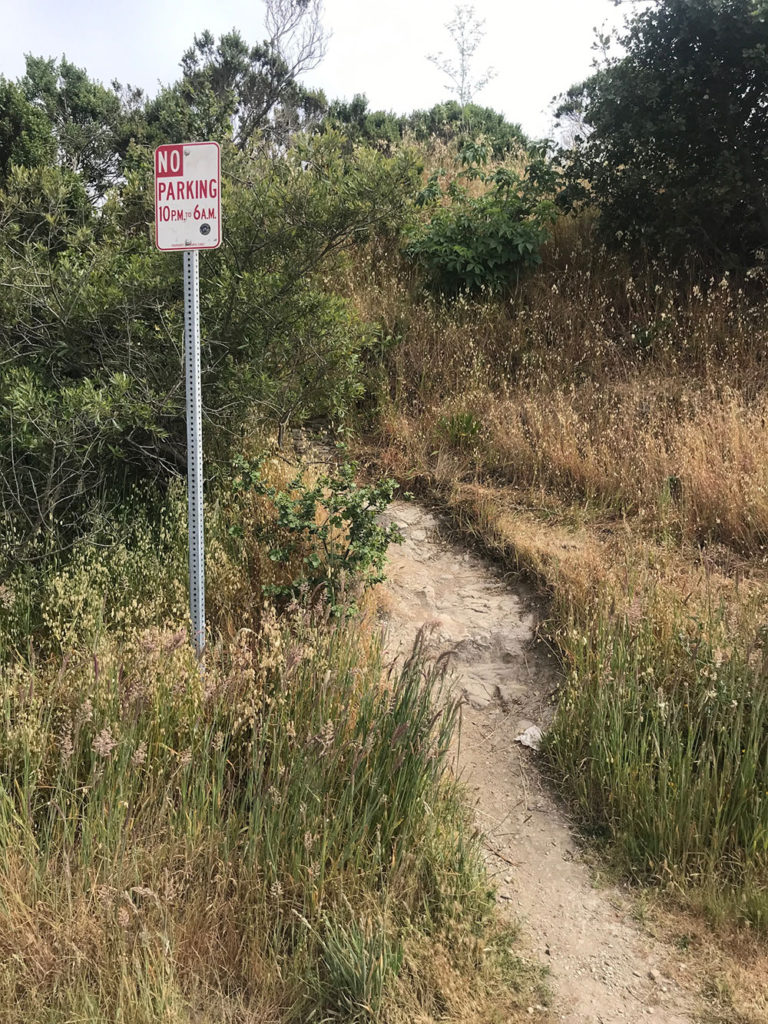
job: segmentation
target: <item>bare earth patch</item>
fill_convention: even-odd
[[[696,984],[678,950],[646,934],[632,916],[633,902],[619,888],[596,888],[566,816],[540,777],[535,754],[514,740],[533,724],[545,728],[556,678],[554,665],[533,638],[538,612],[533,594],[520,583],[509,584],[501,573],[473,553],[440,536],[438,519],[419,505],[394,502],[388,516],[402,528],[406,543],[390,548],[389,580],[384,605],[388,626],[388,648],[393,656],[409,650],[418,631],[427,626],[430,649],[436,656],[450,651],[455,684],[464,697],[461,733],[456,745],[457,768],[475,802],[476,821],[485,834],[486,863],[497,886],[502,913],[521,922],[539,961],[550,969],[552,1007],[531,1007],[531,1015],[571,1024],[603,1024],[650,1019],[668,1024],[684,1024],[697,1018]]]

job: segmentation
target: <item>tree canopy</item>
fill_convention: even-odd
[[[638,244],[677,257],[694,253],[705,261],[726,266],[748,262],[756,251],[768,247],[768,4],[763,0],[661,0],[630,19],[620,40],[625,53],[609,58],[593,76],[571,89],[558,110],[561,119],[576,117],[584,125],[567,157],[565,200],[570,205],[588,200],[598,207],[602,234],[615,243]]]

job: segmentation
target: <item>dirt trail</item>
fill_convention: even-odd
[[[390,548],[387,649],[393,654],[409,649],[419,628],[429,624],[434,653],[452,650],[455,684],[464,695],[461,733],[456,753],[458,768],[475,802],[477,820],[485,834],[486,862],[496,883],[502,912],[521,922],[529,941],[548,968],[553,996],[550,1019],[571,1024],[611,1024],[652,1019],[667,1024],[688,1024],[696,1019],[694,999],[686,990],[685,966],[675,960],[674,950],[648,937],[631,917],[631,901],[616,888],[596,889],[563,812],[538,775],[535,755],[513,740],[531,724],[545,726],[551,703],[548,698],[556,682],[552,663],[533,641],[537,607],[533,596],[522,584],[506,584],[500,573],[477,556],[440,536],[438,519],[417,504],[394,503],[388,517],[402,528],[406,543]]]

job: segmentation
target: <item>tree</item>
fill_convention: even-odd
[[[330,104],[322,126],[323,130],[333,129],[339,131],[346,139],[348,147],[363,144],[373,147],[385,153],[390,153],[394,145],[400,141],[402,137],[406,119],[386,111],[373,111],[369,109],[367,97],[356,93],[351,101],[335,100]]]
[[[583,119],[585,128],[566,157],[566,185],[561,201],[570,206],[586,200],[598,205],[603,236],[615,243],[637,245],[678,258],[693,252],[706,261],[724,266],[744,264],[768,244],[768,4],[763,0],[661,0],[629,20],[620,39],[625,55],[608,58],[593,76],[570,90],[557,112],[563,121]]]
[[[34,167],[51,163],[55,155],[56,146],[50,121],[44,112],[28,101],[20,87],[0,76],[0,181],[6,176],[12,165]]]
[[[451,83],[445,87],[455,93],[458,103],[463,107],[472,102],[476,93],[482,90],[495,75],[495,71],[490,67],[478,78],[473,78],[472,63],[484,34],[484,19],[478,19],[472,5],[457,5],[453,19],[445,25],[456,49],[456,59],[447,56],[441,51],[426,58],[448,77]]]
[[[217,44],[211,32],[203,32],[181,58],[183,76],[180,84],[160,95],[148,114],[155,121],[179,120],[187,138],[221,138],[228,135],[241,150],[258,131],[282,144],[290,133],[304,127],[324,112],[326,105],[323,94],[305,88],[298,81],[301,75],[317,66],[325,54],[326,36],[321,25],[321,0],[267,0],[266,21],[269,38],[250,48],[238,31],[222,35]]]
[[[20,83],[26,99],[50,124],[54,135],[59,165],[81,176],[93,197],[101,197],[117,178],[119,169],[119,140],[123,112],[120,98],[117,93],[90,79],[85,71],[63,58],[59,61],[27,55],[26,73]]]
[[[444,142],[459,141],[468,136],[481,137],[490,145],[493,158],[500,159],[507,154],[522,150],[529,144],[519,124],[508,122],[503,115],[492,109],[471,103],[461,106],[453,99],[436,105],[428,110],[416,110],[405,119],[405,127],[410,130],[418,141],[423,142],[436,138]]]

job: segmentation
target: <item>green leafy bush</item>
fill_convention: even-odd
[[[380,524],[379,517],[392,499],[397,485],[393,480],[385,479],[364,487],[355,482],[356,464],[345,463],[309,483],[302,469],[285,489],[277,488],[264,479],[261,463],[237,458],[234,485],[235,490],[251,489],[274,504],[275,518],[259,527],[260,539],[267,543],[271,560],[296,567],[297,571],[289,583],[272,585],[266,589],[272,596],[295,597],[321,589],[335,614],[355,609],[349,597],[355,588],[371,586],[383,580],[383,568],[389,544],[402,541],[402,536],[397,526]]]
[[[453,294],[463,291],[498,291],[513,285],[520,273],[540,263],[540,247],[549,235],[549,228],[554,218],[554,206],[549,197],[553,183],[551,170],[542,156],[532,161],[522,178],[503,166],[486,174],[480,166],[488,158],[488,149],[484,144],[466,143],[459,154],[464,168],[450,184],[447,197],[443,197],[436,175],[430,179],[419,198],[423,205],[433,207],[431,218],[411,237],[405,253],[424,270],[428,283],[437,291]],[[479,182],[486,187],[480,195],[473,195],[463,182]],[[447,198],[447,205],[434,205]]]

